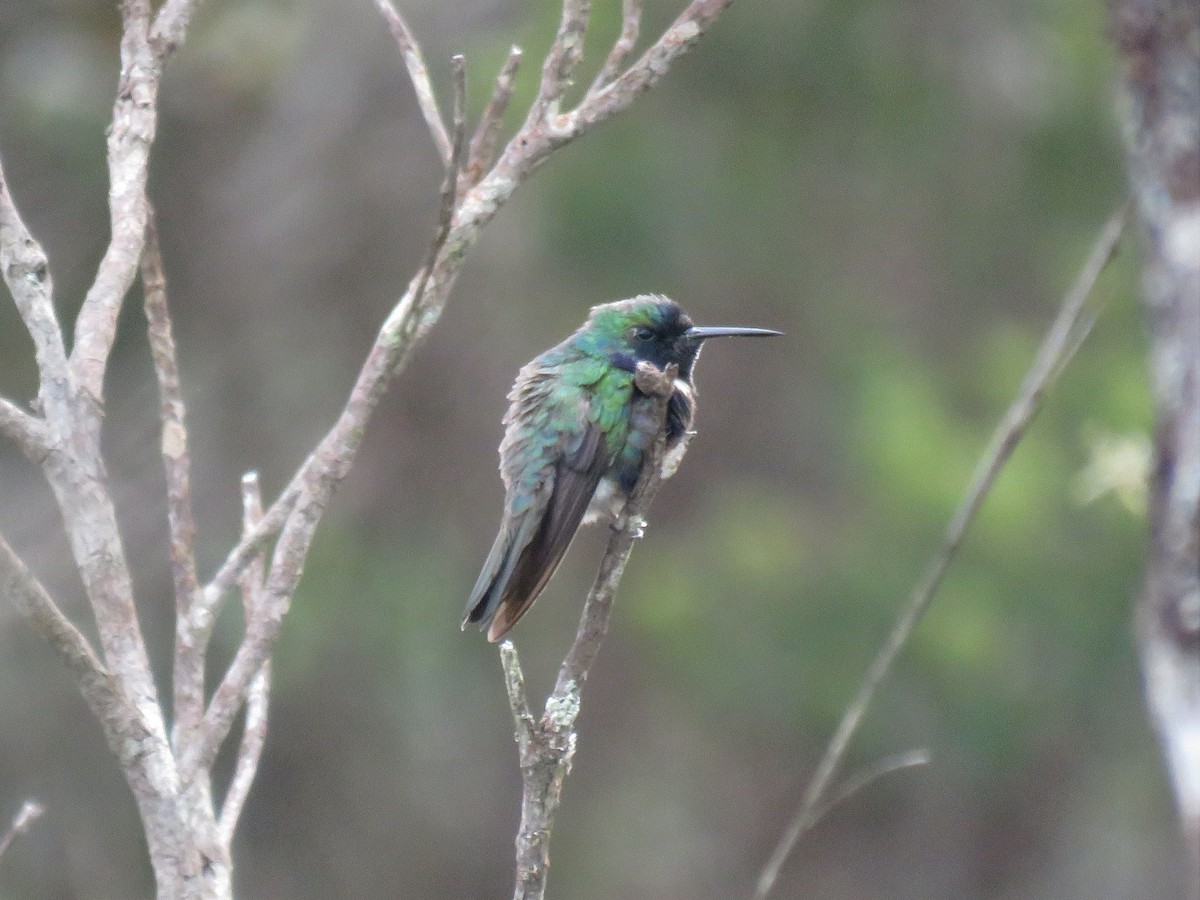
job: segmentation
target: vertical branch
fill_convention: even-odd
[[[74,346],[69,361],[83,399],[90,401],[88,428],[98,429],[103,400],[104,377],[122,303],[136,275],[143,245],[147,215],[146,188],[149,155],[156,131],[158,90],[162,65],[149,44],[150,15],[149,0],[123,0],[120,4],[123,26],[120,48],[120,73],[107,144],[109,181],[110,240],[76,321]]]
[[[560,101],[571,83],[571,77],[582,59],[584,40],[590,19],[590,0],[563,0],[561,19],[555,39],[544,61],[537,97],[531,107],[527,124],[543,122],[557,114]]]
[[[188,617],[199,589],[194,550],[195,526],[191,500],[190,459],[183,398],[154,211],[148,204],[146,236],[141,263],[145,313],[148,325],[148,338],[160,396],[161,452],[166,484],[170,556],[175,595],[176,633],[174,656],[174,711],[176,744],[194,730],[203,712],[204,656],[189,638]]]
[[[268,659],[252,681],[248,690],[245,722],[234,773],[222,807],[218,825],[220,838],[227,850],[231,847],[233,836],[246,799],[255,776],[266,738],[271,665]],[[261,554],[242,576],[241,584],[244,618],[247,625],[257,619],[261,609],[265,562]],[[259,481],[257,472],[249,472],[242,478],[243,531],[251,531],[262,517],[263,511]]]
[[[1096,281],[1114,256],[1128,217],[1124,203],[1103,226],[1077,279],[1065,298],[1014,398],[991,437],[947,527],[940,546],[889,633],[835,731],[802,798],[797,811],[760,874],[753,897],[762,900],[770,893],[780,870],[800,838],[818,819],[827,793],[874,695],[936,596],[938,590],[969,529],[995,481],[1041,407],[1047,392],[1089,330],[1095,318],[1087,315],[1087,303]]]
[[[1143,242],[1143,284],[1150,342],[1149,356],[1156,415],[1153,477],[1149,518],[1151,536],[1146,577],[1137,615],[1147,704],[1167,761],[1187,851],[1189,896],[1200,900],[1200,483],[1200,7],[1192,0],[1115,0],[1110,4],[1114,35],[1122,65],[1122,110],[1130,175]]]
[[[638,480],[615,525],[598,573],[585,602],[577,634],[560,668],[555,687],[547,699],[541,720],[534,722],[525,694],[523,677],[516,651],[508,640],[499,645],[507,692],[514,719],[522,779],[521,821],[516,839],[516,871],[514,900],[542,900],[549,868],[549,844],[565,778],[569,773],[577,741],[575,723],[580,712],[582,689],[608,629],[613,601],[634,544],[642,535],[645,526],[644,515],[662,483],[661,470],[666,434],[662,425],[646,457]],[[667,408],[678,369],[672,364],[663,372],[647,363],[639,363],[636,379],[639,390],[656,400],[649,413],[651,420],[665,424]]]

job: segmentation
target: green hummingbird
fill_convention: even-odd
[[[532,605],[554,573],[581,523],[615,520],[638,481],[645,456],[664,423],[654,420],[655,401],[634,384],[639,361],[663,370],[672,363],[679,367],[667,409],[663,478],[675,473],[692,430],[695,410],[694,366],[704,341],[717,336],[770,336],[781,332],[759,328],[695,326],[675,301],[661,295],[643,295],[593,307],[585,323],[565,340],[524,365],[508,395],[511,404],[503,420],[506,429],[500,447],[500,472],[507,492],[500,529],[468,601],[462,627],[476,623],[494,643],[510,630]]]

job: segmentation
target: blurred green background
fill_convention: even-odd
[[[651,290],[677,297],[699,323],[781,327],[785,339],[709,348],[700,366],[700,432],[680,473],[662,491],[624,582],[609,638],[587,689],[577,756],[554,838],[550,896],[580,900],[721,900],[747,896],[843,708],[931,552],[982,447],[1125,181],[1112,102],[1113,59],[1100,0],[761,1],[737,3],[655,92],[550,161],[485,231],[438,326],[373,420],[360,461],[328,513],[276,653],[270,736],[234,851],[241,898],[500,897],[509,895],[520,780],[495,648],[457,628],[461,607],[494,534],[503,492],[495,470],[504,395],[519,365],[578,325],[591,304]],[[887,779],[833,812],[799,847],[777,886],[777,898],[1170,898],[1182,893],[1179,844],[1158,754],[1143,713],[1130,621],[1145,539],[1135,472],[1115,494],[1090,475],[1136,455],[1150,423],[1134,249],[1127,246],[1098,289],[1108,308],[998,484],[938,600],[879,697],[850,753],[850,771],[896,751],[927,747],[932,765]],[[381,320],[418,264],[434,222],[440,170],[389,32],[367,0],[211,0],[166,74],[152,173],[191,420],[202,573],[211,573],[238,531],[238,476],[256,467],[272,497],[331,421]],[[49,812],[0,862],[0,898],[133,898],[152,893],[136,812],[117,768],[62,665],[8,606],[0,606],[0,819],[35,795]],[[10,0],[0,5],[0,150],[17,203],[50,254],[60,313],[70,323],[108,237],[103,141],[115,81],[118,16],[100,0]],[[163,686],[169,684],[170,598],[153,382],[136,289],[128,303],[108,384],[107,453],[144,619]],[[559,12],[553,1],[402,2],[444,94],[452,52],[466,53],[476,113],[511,42],[527,51],[514,111],[527,102]],[[0,525],[77,620],[91,627],[48,490],[13,446],[0,442]],[[570,638],[605,536],[587,534],[515,637],[535,694],[543,696]],[[0,304],[0,394],[23,400],[36,392],[29,342],[8,299]],[[596,2],[585,84],[616,31],[619,3]],[[656,35],[682,3],[651,2],[644,33]],[[219,630],[221,660],[233,648],[239,621],[231,612]]]

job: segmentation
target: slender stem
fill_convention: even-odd
[[[479,182],[493,161],[496,145],[506,112],[513,94],[515,79],[522,57],[522,50],[514,44],[501,71],[497,76],[489,102],[485,108],[470,144],[469,159],[466,168],[466,184],[472,187]]]
[[[167,294],[167,289],[153,208],[148,205],[146,235],[141,264],[147,332],[160,397],[161,453],[166,484],[169,546],[175,596],[176,626],[173,687],[174,739],[176,746],[193,732],[203,713],[204,653],[192,640],[188,624],[190,612],[198,598],[199,588],[194,549],[195,525],[191,499],[190,462],[186,416]]]
[[[43,815],[44,809],[39,802],[29,800],[24,803],[19,811],[12,821],[10,826],[6,833],[0,837],[0,857],[2,857],[17,836],[25,833],[37,819]]]
[[[400,51],[414,88],[421,111],[443,164],[449,167],[452,155],[452,143],[443,121],[420,47],[407,23],[389,0],[375,0],[377,7],[387,22]]]
[[[525,693],[519,658],[510,641],[501,642],[500,654],[510,706],[513,715],[522,775],[521,821],[516,840],[516,871],[514,900],[542,900],[549,866],[549,843],[563,787],[576,747],[575,723],[580,710],[582,689],[608,629],[613,601],[631,551],[646,526],[643,517],[662,482],[661,464],[666,440],[665,427],[666,413],[678,368],[671,364],[664,372],[647,363],[640,363],[636,377],[639,390],[655,399],[649,420],[662,423],[643,464],[642,472],[613,529],[599,572],[587,597],[576,636],[561,665],[554,690],[548,695],[541,720],[534,722]]]
[[[1123,204],[1104,225],[1076,282],[1068,292],[1033,361],[1013,401],[993,433],[937,551],[876,656],[853,701],[849,704],[802,798],[801,805],[760,874],[753,897],[760,900],[769,894],[782,866],[820,806],[873,697],[917,625],[931,605],[950,563],[955,557],[969,527],[1000,472],[1040,408],[1047,391],[1081,341],[1080,327],[1091,327],[1085,305],[1096,282],[1114,254],[1127,221],[1127,207]]]
[[[589,89],[588,93],[593,94],[603,89],[619,75],[631,54],[638,40],[642,10],[642,0],[623,0],[622,9],[622,28],[605,61]]]
[[[251,683],[247,696],[245,721],[234,773],[222,806],[218,824],[220,837],[226,848],[230,848],[236,827],[255,776],[267,734],[271,662],[267,659]],[[256,619],[262,606],[262,594],[265,571],[265,561],[260,554],[242,576],[241,585],[245,622],[250,623]],[[257,472],[250,472],[242,477],[243,529],[248,531],[253,529],[263,514],[260,484]]]

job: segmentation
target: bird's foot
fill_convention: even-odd
[[[642,360],[637,363],[635,374],[635,385],[644,394],[648,396],[670,397],[674,390],[675,380],[678,374],[678,365],[670,362],[664,369],[660,369],[652,363]]]

